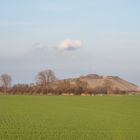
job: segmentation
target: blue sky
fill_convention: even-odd
[[[140,17],[139,19],[140,11],[140,0],[72,0],[68,1],[60,0],[21,0],[23,1],[15,0],[0,0],[0,70],[0,74],[4,73],[8,73],[12,75],[14,83],[19,82],[34,82],[34,78],[38,71],[50,68],[54,70],[59,78],[63,78],[77,76],[90,73],[95,73],[103,75],[117,75],[125,79],[140,85],[140,77],[139,73],[140,69]],[[62,44],[68,47],[74,47],[74,49],[67,49],[63,50],[55,49],[59,46],[61,47]],[[81,46],[76,50],[75,40],[81,41]]]

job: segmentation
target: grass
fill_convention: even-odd
[[[75,96],[71,97],[61,96],[0,96],[0,140],[140,140],[140,96],[128,96],[112,97],[108,96],[98,97],[100,96],[92,97],[85,97]]]

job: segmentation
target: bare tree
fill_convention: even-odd
[[[10,75],[6,74],[2,74],[0,77],[1,84],[4,92],[6,95],[9,88],[10,88],[12,79]]]
[[[66,93],[68,94],[70,91],[70,86],[71,88],[70,81],[66,80],[61,80],[57,82],[57,91],[59,94]]]
[[[47,94],[50,87],[50,84],[56,80],[57,79],[53,70],[47,69],[49,70],[46,70],[39,72],[36,78],[37,82],[38,85],[42,86],[42,89],[44,92],[47,87]]]
[[[107,91],[108,96],[109,94],[113,94],[112,84],[110,80],[108,78],[105,82],[105,84]]]
[[[80,94],[79,95],[82,93],[86,92],[87,90],[88,83],[85,81],[84,81],[79,78],[78,79],[77,78],[75,82],[76,86],[76,94]]]
[[[69,80],[63,80],[63,88],[64,92],[69,93],[70,91],[70,89],[71,85]]]

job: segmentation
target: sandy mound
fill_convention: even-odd
[[[91,74],[84,76],[80,76],[79,79],[83,81],[86,81],[88,84],[88,88],[95,90],[102,89],[106,89],[111,91],[115,91],[120,92],[118,91],[122,92],[120,91],[124,92],[122,91],[127,92],[135,92],[140,91],[140,88],[136,85],[125,80],[120,78],[121,77],[113,76],[100,76],[96,74]],[[75,80],[79,78],[76,78],[70,81],[72,82],[77,81]]]

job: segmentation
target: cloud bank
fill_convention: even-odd
[[[66,39],[64,40],[56,46],[57,49],[62,51],[66,51],[64,50],[69,51],[73,51],[78,49],[82,47],[82,44],[81,40],[76,40]]]

